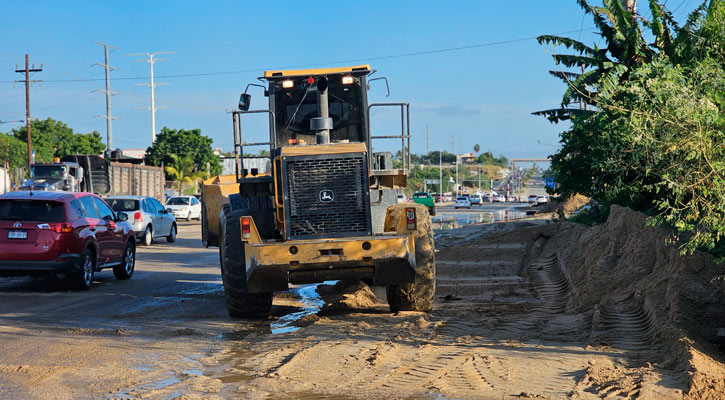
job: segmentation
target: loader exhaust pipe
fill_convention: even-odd
[[[310,129],[316,132],[316,140],[317,144],[328,144],[330,141],[330,131],[333,127],[332,120],[329,116],[328,91],[328,78],[323,76],[318,79],[317,86],[317,93],[318,113],[319,117],[313,118],[310,122]]]

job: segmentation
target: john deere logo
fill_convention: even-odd
[[[325,203],[334,201],[334,192],[331,190],[324,190],[320,191],[319,196],[320,202],[321,202]]]

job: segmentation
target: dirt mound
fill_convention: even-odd
[[[324,303],[321,309],[321,313],[326,313],[359,309],[370,309],[378,303],[378,299],[368,286],[364,282],[357,280],[343,280],[331,285],[318,285],[317,291]]]
[[[559,264],[572,285],[572,293],[569,306],[579,313],[594,309],[593,338],[606,344],[612,330],[618,330],[628,335],[618,343],[625,346],[655,348],[661,349],[662,363],[683,371],[682,379],[689,383],[691,398],[722,398],[725,394],[725,369],[722,363],[723,355],[717,349],[725,323],[725,292],[715,279],[723,274],[724,268],[716,264],[711,256],[699,252],[689,256],[680,255],[677,248],[666,245],[667,231],[662,228],[647,226],[646,216],[623,207],[613,206],[608,221],[604,224],[593,227],[564,223],[560,234],[554,238]]]
[[[553,198],[548,202],[536,207],[536,211],[543,213],[555,213],[561,217],[564,217],[572,213],[583,206],[589,203],[590,199],[587,197],[579,194],[575,194],[564,199]]]

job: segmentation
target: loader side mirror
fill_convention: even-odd
[[[238,108],[242,111],[248,111],[250,106],[251,100],[251,94],[243,93],[240,97]]]

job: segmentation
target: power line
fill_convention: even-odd
[[[318,66],[382,60],[435,54],[487,47],[534,40],[539,36],[528,37],[463,46],[394,54],[372,57],[353,59],[341,60],[275,67],[266,67],[225,71],[166,75],[157,76],[156,78],[163,79],[197,77],[246,73],[255,72],[266,70],[288,69],[310,67]],[[102,81],[106,78],[88,78],[84,79],[67,79],[45,80],[46,83],[88,82],[98,81]],[[149,76],[132,76],[128,77],[123,77],[113,78],[112,81],[129,80],[142,80],[149,79]],[[595,28],[587,28],[565,31],[552,34],[555,35],[561,35],[573,33],[578,33],[582,31],[591,31]],[[0,81],[1,82],[12,82],[10,81]]]

